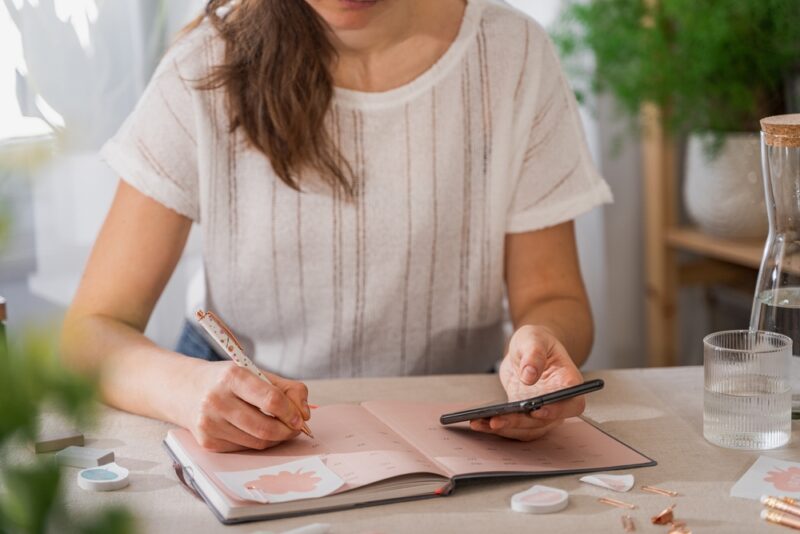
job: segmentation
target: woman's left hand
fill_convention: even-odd
[[[523,326],[514,333],[509,344],[508,351],[500,367],[500,379],[506,391],[509,402],[533,397],[582,383],[583,377],[564,347],[549,328],[541,326]],[[500,435],[504,437],[525,441],[537,439],[560,424],[566,418],[580,415],[585,407],[584,396],[577,396],[539,409],[529,413],[518,413],[471,421],[470,426],[472,430]]]

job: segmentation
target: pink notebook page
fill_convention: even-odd
[[[190,457],[226,496],[231,503],[246,504],[228,491],[214,473],[218,472],[248,470],[278,465],[312,455],[319,455],[327,466],[346,482],[335,494],[386,479],[407,474],[426,472],[447,476],[443,469],[422,456],[361,406],[341,404],[320,407],[312,412],[312,418],[309,422],[315,435],[315,440],[302,434],[292,440],[263,451],[251,451],[232,453],[215,453],[203,449],[188,431],[183,429],[170,430],[170,434],[180,443]]]
[[[466,422],[445,427],[439,424],[439,415],[471,407],[464,404],[439,404],[384,401],[371,401],[361,404],[405,439],[447,469],[449,476],[478,473],[501,472],[530,472],[543,473],[553,471],[597,469],[644,463],[650,460],[579,418],[571,418],[542,438],[531,442],[521,442],[471,431]]]

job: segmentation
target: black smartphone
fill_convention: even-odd
[[[440,424],[446,425],[469,420],[488,418],[499,415],[514,413],[530,412],[547,405],[604,388],[604,382],[600,379],[595,379],[580,384],[528,399],[476,408],[445,414],[440,417]]]

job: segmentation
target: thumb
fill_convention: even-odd
[[[519,330],[512,340],[511,348],[512,356],[512,360],[515,364],[515,369],[521,382],[526,385],[531,385],[537,382],[544,372],[546,367],[547,355],[549,351],[549,344],[545,338],[546,336],[537,335],[533,328],[524,328]]]

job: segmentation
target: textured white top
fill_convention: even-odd
[[[457,39],[434,66],[406,86],[376,94],[337,89],[330,115],[331,133],[358,176],[359,195],[351,201],[329,186],[309,180],[300,194],[279,181],[265,156],[248,145],[241,130],[230,135],[222,91],[197,91],[192,84],[220,61],[224,45],[207,23],[180,41],[166,55],[133,113],[103,149],[104,157],[126,182],[164,205],[202,225],[207,292],[206,307],[224,318],[258,365],[292,378],[488,371],[502,354],[503,251],[505,234],[535,230],[567,221],[612,197],[590,160],[573,97],[544,29],[518,11],[483,0],[470,0]]]

